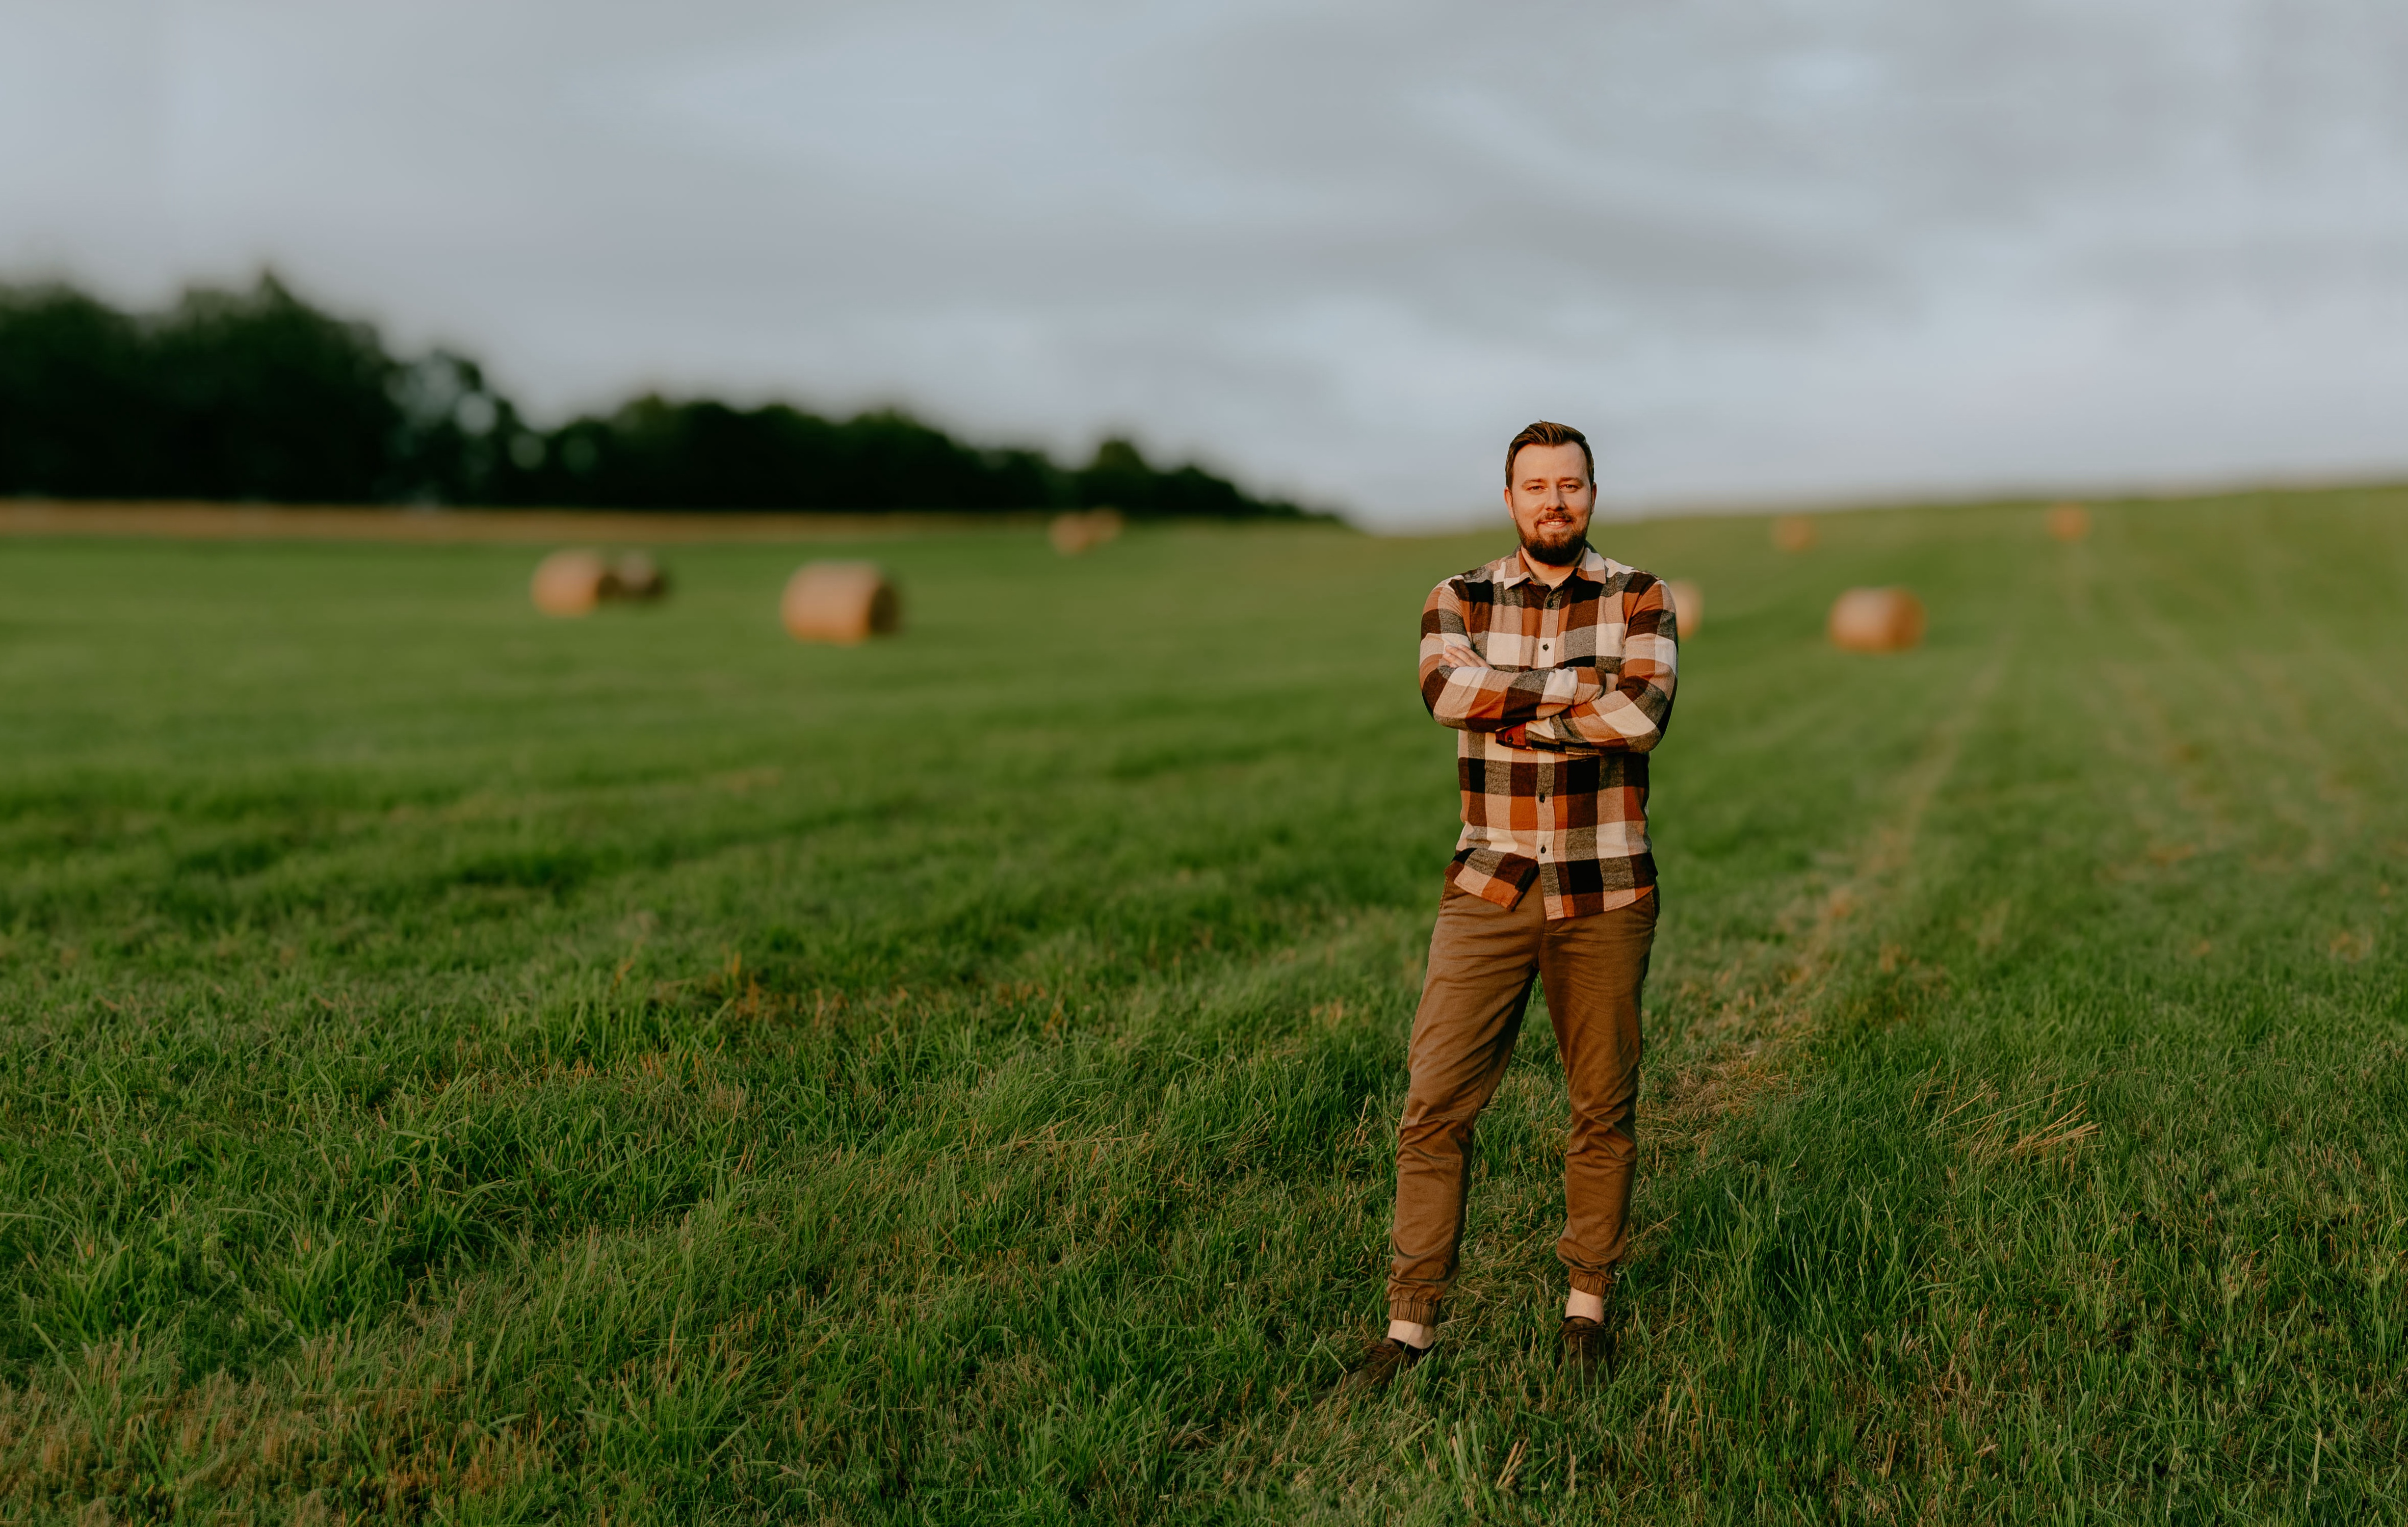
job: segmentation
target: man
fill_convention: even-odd
[[[1656,873],[1644,825],[1648,753],[1662,736],[1672,707],[1677,653],[1674,612],[1657,578],[1598,554],[1585,539],[1596,498],[1593,459],[1584,435],[1561,423],[1534,422],[1509,445],[1505,500],[1521,541],[1517,552],[1437,585],[1421,621],[1420,688],[1434,719],[1457,730],[1463,830],[1446,879],[1409,1051],[1410,1087],[1400,1126],[1387,1331],[1354,1370],[1357,1386],[1379,1389],[1429,1350],[1458,1262],[1475,1119],[1496,1092],[1512,1052],[1534,977],[1542,980],[1569,1085],[1572,1111],[1565,1170],[1567,1225],[1556,1249],[1571,1285],[1559,1334],[1563,1361],[1584,1372],[1610,1360],[1604,1306],[1627,1247],[1642,989],[1657,913]]]

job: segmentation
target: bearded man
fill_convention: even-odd
[[[1644,818],[1649,757],[1670,720],[1677,663],[1676,618],[1663,584],[1650,574],[1601,556],[1586,540],[1596,497],[1593,454],[1580,431],[1544,421],[1526,427],[1509,444],[1505,500],[1521,541],[1516,552],[1438,584],[1421,621],[1420,690],[1434,719],[1457,732],[1463,830],[1446,878],[1409,1049],[1410,1084],[1399,1133],[1387,1330],[1353,1369],[1357,1387],[1382,1389],[1432,1347],[1459,1260],[1475,1120],[1498,1086],[1513,1049],[1534,978],[1541,980],[1570,1095],[1565,1169],[1566,1227],[1556,1248],[1570,1283],[1558,1339],[1565,1364],[1586,1373],[1612,1361],[1605,1304],[1627,1249],[1643,984],[1660,902]]]

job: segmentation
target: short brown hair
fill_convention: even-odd
[[[1541,421],[1527,425],[1514,436],[1509,447],[1506,466],[1506,485],[1511,488],[1513,478],[1514,463],[1520,450],[1527,446],[1558,446],[1574,443],[1581,448],[1590,481],[1595,479],[1594,457],[1585,435],[1577,429],[1561,423]]]

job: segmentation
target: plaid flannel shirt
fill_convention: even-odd
[[[1432,717],[1459,732],[1458,764],[1464,826],[1447,879],[1466,892],[1510,908],[1538,881],[1549,920],[1594,914],[1631,904],[1651,892],[1656,878],[1645,821],[1649,750],[1661,739],[1671,712],[1677,664],[1676,616],[1661,581],[1586,548],[1572,576],[1553,590],[1533,577],[1519,551],[1440,583],[1426,603],[1421,624],[1420,684]],[[1452,662],[1448,649],[1476,653],[1477,664]]]

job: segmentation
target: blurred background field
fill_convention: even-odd
[[[1551,1368],[1561,1078],[1540,1023],[1484,1125],[1465,1292],[1441,1349],[1391,1401],[1348,1406],[1325,1389],[1376,1320],[1405,1030],[1455,816],[1450,747],[1412,688],[1414,617],[1432,581],[1503,550],[1503,536],[1374,540],[1334,527],[1147,527],[1070,560],[1031,525],[859,540],[903,585],[904,634],[854,650],[796,646],[778,630],[778,588],[812,546],[678,545],[666,605],[549,622],[527,607],[524,548],[57,538],[0,542],[0,1499],[10,1512],[288,1520],[300,1502],[349,1520],[2398,1520],[2407,1498],[2408,1162],[2408,492],[2375,491],[2096,505],[2086,540],[2052,540],[2038,504],[1828,515],[1794,554],[1754,518],[1601,525],[1601,549],[1705,591],[1652,805],[1664,883],[1624,1366],[1601,1390],[1569,1392]],[[1921,649],[1878,659],[1830,650],[1822,617],[1842,587],[1901,583],[1930,610]]]

